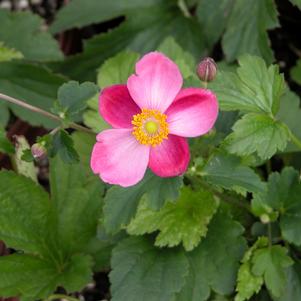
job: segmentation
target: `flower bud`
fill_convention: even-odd
[[[31,146],[31,152],[35,160],[36,159],[41,160],[45,158],[47,153],[47,151],[44,145],[40,143],[36,143]]]
[[[206,57],[198,64],[197,69],[197,74],[200,80],[204,81],[205,82],[209,82],[214,80],[216,76],[217,70],[217,66],[215,62],[212,58],[208,57]]]

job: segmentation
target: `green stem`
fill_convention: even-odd
[[[269,223],[267,224],[268,230],[268,234],[269,244],[269,248],[273,247],[272,246],[272,242],[273,244],[272,239],[272,232],[271,223]]]
[[[289,135],[291,139],[291,140],[301,151],[301,140],[294,135],[291,131],[290,129],[289,131]]]
[[[54,294],[50,296],[46,299],[44,300],[46,301],[50,301],[59,299],[63,299],[71,301],[79,301],[79,299],[66,295],[60,294]]]
[[[65,120],[58,116],[35,106],[29,104],[23,101],[7,95],[2,93],[0,93],[0,99],[17,105],[27,109],[34,112],[38,113],[46,117],[54,120],[60,122],[60,123],[64,121]],[[85,132],[89,133],[93,133],[93,131],[87,128],[76,123],[71,122],[68,126],[71,128]]]
[[[190,18],[191,16],[191,14],[186,4],[185,0],[178,0],[178,5],[182,12],[183,12],[184,16]]]

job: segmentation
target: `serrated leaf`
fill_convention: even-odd
[[[51,26],[50,29],[52,33],[57,33],[69,29],[74,28],[78,28],[89,25],[93,23],[98,23],[106,21],[124,15],[129,11],[136,9],[138,10],[142,8],[150,6],[160,1],[157,0],[149,0],[145,1],[135,0],[130,0],[126,1],[122,0],[107,1],[91,0],[86,0],[84,3],[80,0],[76,0],[71,2],[66,5],[60,10],[56,16],[55,20]]]
[[[22,53],[14,49],[6,47],[3,42],[0,42],[0,62],[9,61],[13,59],[19,59],[23,58],[23,57]]]
[[[5,154],[13,154],[15,151],[13,144],[10,142],[6,136],[6,133],[4,129],[0,127],[0,152],[4,153]],[[1,107],[0,109],[1,111]]]
[[[51,205],[47,193],[31,180],[23,176],[18,176],[12,172],[4,171],[0,171],[0,202],[1,206],[0,217],[0,239],[5,241],[9,247],[34,253],[45,254],[49,254],[51,239],[48,234],[47,221],[50,217],[51,213]]]
[[[174,301],[175,293],[179,292],[183,286],[184,278],[187,274],[188,264],[183,251],[176,249],[171,250],[167,249],[161,249],[155,248],[149,239],[140,237],[131,237],[120,242],[113,250],[112,262],[112,270],[109,276],[112,284],[111,288],[112,294],[112,301]]]
[[[301,138],[300,122],[301,118],[300,99],[297,94],[296,94],[291,91],[287,91],[287,93],[285,93],[281,99],[280,109],[277,115],[277,119],[278,119],[287,125],[291,131],[297,138],[301,139]],[[290,142],[284,152],[301,151],[299,150],[301,149],[291,142]]]
[[[80,164],[67,164],[57,157],[50,161],[50,173],[51,197],[56,209],[58,233],[58,239],[62,242],[61,247],[67,254],[71,253],[80,252],[84,250],[89,240],[96,235],[97,223],[101,213],[102,201],[103,185],[97,177],[91,175],[87,178],[86,168]]]
[[[252,260],[252,273],[257,276],[263,276],[266,285],[268,289],[274,297],[278,298],[284,293],[285,285],[286,285],[285,268],[286,268],[293,264],[292,260],[287,254],[287,249],[279,245],[275,245],[270,247],[260,249],[255,251]]]
[[[63,78],[52,73],[47,69],[21,61],[13,61],[9,62],[4,62],[0,63],[0,92],[24,101],[30,104],[42,108],[48,112],[53,105],[53,103],[56,98],[57,90],[64,82]],[[8,105],[17,116],[33,125],[39,126],[42,125],[47,128],[57,127],[58,123],[37,113],[13,104]],[[1,99],[0,104],[0,113],[3,109],[3,102]]]
[[[283,237],[289,242],[297,245],[301,245],[301,235],[299,230],[301,226],[301,205],[300,201],[301,189],[300,177],[297,171],[290,167],[287,167],[282,170],[281,174],[275,172],[269,176],[268,187],[267,191],[262,194],[255,195],[254,199],[252,202],[252,207],[257,204],[271,208],[279,211],[280,215],[280,226]]]
[[[179,189],[182,184],[182,177],[166,178],[161,178],[156,176],[150,172],[147,172],[143,180],[134,186],[128,188],[124,188],[117,186],[110,188],[107,193],[105,198],[104,215],[104,221],[105,227],[108,232],[116,232],[123,226],[127,225],[134,216],[136,212],[139,202],[144,195],[146,195],[146,200],[151,209],[159,209],[163,206],[165,202],[175,200],[178,196]]]
[[[259,57],[248,55],[243,55],[239,60],[240,67],[238,68],[236,73],[225,71],[219,72],[217,78],[209,87],[217,94],[222,110],[230,111],[235,110],[239,110],[246,113],[250,112],[259,113],[265,112],[269,114],[276,114],[279,108],[280,100],[281,95],[284,93],[285,85],[284,79],[282,74],[279,74],[279,67],[276,65],[271,65],[267,67],[263,59]]]
[[[58,103],[62,111],[62,112],[66,114],[66,118],[70,118],[72,120],[82,112],[87,106],[87,101],[98,92],[97,86],[93,83],[89,82],[85,82],[81,84],[75,81],[69,81],[61,86],[58,91]]]
[[[0,9],[0,22],[1,26],[0,31],[0,41],[4,42],[7,47],[16,49],[22,53],[26,59],[43,61],[58,60],[63,58],[63,55],[59,49],[57,41],[47,32],[42,30],[43,23],[43,19],[36,14],[33,14],[29,12],[9,12],[8,10]]]
[[[251,267],[252,269],[251,260],[255,250],[268,246],[268,239],[265,237],[260,237],[253,245],[252,247],[248,249],[244,256],[242,260],[242,264],[239,269],[238,273],[237,286],[236,288],[237,294],[235,297],[235,301],[241,301],[248,300],[254,294],[259,292],[261,287],[263,284],[264,280],[262,276],[257,276],[252,274]]]
[[[191,252],[185,254],[189,262],[189,273],[182,291],[177,296],[176,301],[181,301],[185,300],[194,301],[204,301],[208,299],[212,290],[222,295],[227,295],[233,293],[238,268],[240,260],[244,252],[246,245],[245,239],[242,236],[243,229],[240,224],[232,220],[230,216],[224,212],[219,211],[213,218],[210,224],[206,238],[202,241],[200,245]]]
[[[300,262],[295,262],[295,264],[286,269],[286,286],[283,295],[277,300],[282,301],[286,301],[297,300],[301,299],[301,269]]]
[[[186,186],[182,188],[179,199],[175,203],[167,202],[159,211],[155,211],[148,208],[144,201],[140,203],[136,216],[127,227],[128,233],[132,235],[141,235],[154,232],[158,230],[159,232],[156,238],[155,245],[161,247],[165,246],[172,247],[176,246],[182,243],[186,251],[191,251],[199,244],[202,238],[206,236],[207,231],[207,227],[216,211],[219,203],[210,192],[202,190],[193,191],[188,187]]]
[[[71,164],[79,161],[79,157],[75,149],[74,148],[74,143],[72,139],[69,135],[65,130],[60,130],[56,133],[55,133],[52,139],[52,143],[51,147],[50,154],[53,157],[57,155],[59,155],[63,162]]]
[[[279,26],[277,15],[278,14],[274,0],[256,0],[252,1],[244,0],[237,0],[235,3],[226,26],[226,30],[222,40],[222,46],[228,61],[232,61],[239,57],[241,54],[248,53],[261,56],[270,64],[274,58],[267,32],[268,29],[273,29]]]
[[[233,133],[231,133],[225,140],[226,147],[229,152],[242,156],[249,155],[256,152],[261,159],[268,159],[274,155],[278,151],[282,151],[286,148],[289,137],[289,131],[286,125],[279,121],[275,120],[267,115],[252,113],[251,113],[245,115],[233,125]]]
[[[202,170],[202,175],[205,176],[206,180],[214,185],[218,185],[226,189],[230,189],[234,190],[238,187],[245,192],[263,192],[265,188],[264,183],[260,179],[258,175],[250,168],[246,166],[242,165],[239,158],[235,156],[226,154],[218,154],[212,157],[211,157]]]
[[[109,59],[104,62],[98,71],[97,76],[97,83],[102,89],[109,86],[116,84],[126,84],[128,78],[131,74],[135,73],[135,65],[138,60],[140,55],[138,53],[131,51],[123,51]]]
[[[83,53],[69,58],[62,63],[53,65],[50,67],[70,77],[81,81],[86,80],[94,81],[95,77],[95,71],[105,60],[121,51],[125,49],[129,49],[143,53],[155,50],[164,39],[169,36],[173,36],[178,44],[194,55],[199,57],[205,50],[202,34],[200,27],[196,20],[185,17],[175,1],[159,1],[160,4],[128,13],[126,21],[118,27],[107,33],[96,36],[88,41],[85,46]]]
[[[28,255],[14,254],[0,258],[0,292],[2,297],[10,297],[14,295],[20,295],[22,301],[28,301],[40,299],[50,295],[59,286],[63,286],[69,291],[73,291],[81,289],[87,282],[91,281],[91,258],[88,256],[74,256],[71,259],[61,271],[57,270],[51,261],[44,260],[36,256]]]

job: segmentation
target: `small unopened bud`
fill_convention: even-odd
[[[262,214],[260,217],[261,222],[264,224],[266,224],[270,222],[271,221],[269,215],[265,214]]]
[[[36,159],[41,160],[45,158],[47,153],[47,151],[44,145],[40,143],[36,143],[31,146],[31,152],[35,160]]]
[[[197,74],[200,80],[204,81],[205,82],[209,82],[214,80],[216,76],[217,70],[217,66],[215,62],[212,58],[208,57],[206,57],[198,64],[197,69]]]

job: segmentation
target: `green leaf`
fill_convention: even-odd
[[[280,99],[281,95],[284,93],[285,85],[283,74],[279,74],[279,67],[276,65],[270,65],[268,68],[262,58],[249,55],[245,55],[239,58],[239,68],[238,66],[236,73],[225,71],[227,72],[220,71],[216,79],[209,87],[217,94],[222,110],[230,111],[235,110],[239,110],[246,113],[250,112],[259,113],[266,112],[266,113],[275,115],[279,109]]]
[[[128,226],[127,229],[128,233],[132,235],[141,235],[154,232],[158,230],[159,232],[156,238],[155,245],[161,247],[165,246],[172,247],[176,246],[182,243],[186,251],[191,251],[199,244],[202,238],[206,236],[207,232],[207,227],[216,211],[218,207],[218,201],[214,199],[213,195],[209,192],[203,190],[193,191],[188,187],[186,186],[182,188],[179,199],[175,203],[167,202],[159,211],[155,211],[148,208],[145,202],[141,202],[139,206],[135,217]]]
[[[184,278],[187,274],[188,264],[183,251],[176,249],[171,250],[167,249],[159,249],[154,247],[151,241],[146,238],[138,237],[140,238],[131,237],[120,242],[113,250],[112,262],[112,270],[109,276],[112,284],[111,288],[112,294],[112,301],[157,301],[161,300],[168,301],[174,301],[175,293],[179,292],[184,282]]]
[[[98,88],[94,83],[86,82],[80,84],[75,81],[69,81],[61,86],[58,91],[58,103],[62,111],[66,116],[67,119],[75,120],[73,119],[86,108],[87,104],[87,100],[94,96],[98,92]]]
[[[154,5],[150,7],[133,11],[127,14],[127,19],[118,27],[107,33],[96,36],[91,39],[86,43],[83,53],[69,58],[63,62],[50,66],[55,70],[77,80],[87,80],[94,81],[96,72],[95,71],[105,60],[121,51],[125,49],[129,49],[143,53],[155,50],[166,37],[170,36],[174,37],[177,43],[198,58],[204,51],[204,43],[200,27],[196,20],[185,17],[175,1],[160,1],[160,5]]]
[[[168,37],[159,45],[158,50],[159,51],[163,53],[175,62],[178,66],[184,79],[189,77],[191,76],[195,76],[196,78],[196,73],[195,71],[196,67],[196,63],[194,57],[190,54],[192,53],[187,52],[181,47],[179,45],[175,40],[173,37]]]
[[[20,249],[29,252],[43,254],[49,254],[51,239],[48,234],[47,222],[51,215],[51,205],[47,193],[31,180],[23,176],[18,176],[12,172],[4,171],[0,171],[0,205],[1,209],[0,214],[0,239],[5,241],[8,246],[20,250]]]
[[[292,260],[287,254],[287,249],[279,245],[275,245],[270,247],[260,249],[255,251],[252,260],[253,265],[252,269],[252,273],[257,276],[263,276],[266,285],[268,289],[274,297],[278,298],[284,293],[286,282],[285,272],[285,268],[286,268],[293,264]]]
[[[291,3],[296,6],[301,10],[301,0],[290,0]]]
[[[222,46],[228,61],[233,61],[241,55],[241,54],[248,53],[261,56],[270,64],[274,59],[268,36],[267,30],[273,29],[279,26],[277,15],[278,14],[274,0],[256,0],[252,1],[244,0],[237,0],[235,3],[227,24],[226,30],[222,40]]]
[[[15,136],[16,141],[15,145],[16,145],[15,149],[14,160],[16,170],[18,174],[23,175],[31,179],[35,182],[38,182],[37,175],[37,171],[35,166],[33,162],[27,162],[22,159],[23,153],[25,150],[29,150],[30,146],[24,136]]]
[[[9,62],[4,62],[0,63],[0,92],[22,100],[30,104],[41,108],[47,111],[53,106],[53,102],[56,98],[58,88],[63,84],[64,80],[63,78],[52,73],[44,68],[21,61],[13,61]],[[51,128],[57,126],[57,122],[53,121],[46,117],[13,104],[8,105],[17,116],[33,125],[39,126],[42,125],[47,128]],[[2,104],[2,100],[0,106],[0,113],[3,109]]]
[[[6,133],[4,129],[0,127],[0,152],[4,153],[5,154],[13,154],[15,151],[13,144],[10,142],[6,136]]]
[[[54,21],[50,28],[52,33],[56,33],[73,28],[78,28],[89,25],[93,23],[98,23],[106,21],[124,15],[129,11],[134,9],[138,10],[152,5],[160,1],[157,0],[146,0],[148,1],[132,0],[125,1],[123,0],[106,1],[92,0],[87,0],[84,2],[80,0],[74,0],[67,5],[63,6],[56,16]]]
[[[98,71],[97,76],[97,83],[102,89],[109,86],[116,84],[126,84],[128,78],[131,74],[135,73],[135,65],[138,60],[140,55],[138,53],[130,51],[123,51],[109,59],[104,62]]]
[[[5,46],[3,42],[0,42],[0,62],[9,61],[13,59],[19,59],[23,58],[23,57],[22,53],[14,49],[8,48]]]
[[[93,176],[87,177],[84,166],[80,163],[74,164],[66,164],[58,157],[50,161],[50,172],[51,198],[56,210],[58,233],[58,238],[61,243],[61,249],[68,253],[80,252],[84,250],[88,241],[96,235],[97,223],[100,216],[102,204],[102,195],[104,187],[98,177]]]
[[[2,297],[9,297],[17,295],[21,296],[21,301],[30,301],[44,298],[54,292],[57,286],[63,286],[69,291],[74,291],[79,290],[91,280],[91,258],[88,256],[74,256],[59,272],[51,262],[40,258],[36,256],[28,255],[13,254],[5,257],[0,257],[0,292]]]
[[[296,94],[291,91],[287,91],[287,93],[285,93],[281,99],[280,108],[280,109],[277,115],[277,119],[281,121],[287,125],[292,133],[298,138],[301,139],[301,135],[300,122],[301,118],[300,99]],[[290,142],[284,152],[301,151],[299,150],[301,149],[291,142]]]
[[[7,47],[16,49],[22,53],[26,59],[33,60],[43,61],[58,60],[63,58],[63,55],[59,49],[57,41],[47,32],[42,29],[43,25],[43,19],[36,14],[33,14],[29,12],[10,12],[7,10],[0,9],[0,22],[1,26],[0,31],[0,41],[4,42]]]
[[[284,292],[278,300],[281,301],[286,301],[297,300],[301,299],[301,267],[300,262],[295,262],[295,264],[286,269],[286,277],[287,281],[286,282],[286,286]]]
[[[9,112],[7,104],[0,100],[0,128],[2,125],[4,128],[7,124],[9,120],[10,115]]]
[[[251,203],[254,208],[254,203],[263,206],[277,210],[280,212],[280,226],[283,237],[289,242],[301,246],[301,235],[299,230],[301,226],[301,206],[300,201],[301,189],[301,185],[298,172],[290,167],[285,167],[281,173],[273,173],[269,176],[268,187],[267,191],[265,193],[256,195]]]
[[[290,71],[291,78],[297,83],[300,85],[301,85],[301,60],[300,58],[297,62],[297,63]],[[300,10],[301,8],[301,0],[300,2]],[[295,0],[297,1],[299,0]]]
[[[21,295],[23,300],[35,300],[40,299],[50,294],[55,290],[56,286],[55,282],[53,281],[53,277],[56,276],[56,272],[51,262],[48,262],[36,256],[14,254],[9,256],[0,257],[0,292],[2,297],[10,297],[16,295]]]
[[[235,1],[233,0],[212,0],[208,1],[199,1],[196,13],[199,22],[203,30],[209,48],[212,48],[217,41],[219,40],[225,29]]]
[[[178,196],[179,189],[182,184],[182,178],[178,177],[170,178],[162,178],[156,176],[150,172],[147,172],[143,180],[134,186],[128,188],[124,188],[117,186],[110,188],[107,193],[105,198],[104,215],[104,221],[105,227],[108,232],[116,232],[123,226],[127,225],[134,216],[136,212],[139,202],[144,195],[146,195],[146,200],[150,208],[159,209],[163,206],[165,202],[175,200]]]
[[[69,135],[65,130],[60,130],[53,136],[52,140],[52,144],[50,152],[50,154],[52,157],[57,155],[58,154],[64,163],[74,163],[79,161],[79,157],[75,149],[74,148],[74,143],[72,139]]]
[[[218,185],[226,189],[236,190],[237,188],[241,189],[245,192],[260,192],[264,191],[265,187],[264,183],[260,179],[258,175],[250,168],[246,166],[242,165],[239,158],[235,156],[226,154],[218,154],[211,157],[204,167],[201,172],[203,176],[205,176],[206,180],[214,185]]]
[[[251,260],[255,250],[268,246],[268,239],[265,237],[260,237],[254,244],[251,248],[248,249],[244,256],[242,260],[242,264],[239,269],[238,273],[237,286],[236,288],[237,294],[235,297],[235,301],[241,301],[248,300],[254,294],[259,292],[263,284],[264,280],[262,276],[257,276],[252,274],[251,268],[252,268]]]
[[[226,147],[229,152],[242,156],[249,155],[256,152],[261,159],[268,159],[274,155],[278,151],[282,151],[286,148],[289,137],[289,131],[285,124],[270,117],[263,114],[249,113],[244,116],[234,124],[232,133],[225,140]]]
[[[189,262],[189,273],[182,291],[177,296],[176,301],[181,301],[185,300],[194,301],[203,301],[209,298],[211,290],[222,295],[227,295],[233,292],[240,259],[245,251],[246,243],[242,236],[243,228],[239,223],[233,221],[229,215],[224,212],[219,211],[213,218],[210,224],[206,238],[202,241],[200,245],[191,252],[185,254]]]

